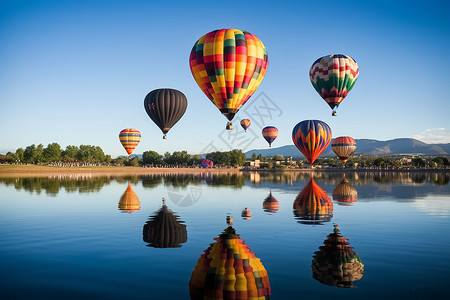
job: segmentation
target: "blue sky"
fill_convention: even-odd
[[[67,145],[97,145],[114,157],[127,154],[118,141],[118,133],[125,128],[136,128],[142,133],[142,139],[135,153],[151,150],[161,153],[185,150],[192,154],[217,150],[268,148],[260,133],[263,126],[277,126],[280,132],[272,147],[292,144],[291,133],[294,126],[302,120],[317,119],[324,121],[332,128],[333,137],[346,136],[386,140],[402,137],[416,138],[429,143],[450,143],[449,96],[445,87],[449,85],[446,69],[450,64],[450,5],[447,1],[347,1],[343,4],[336,1],[163,1],[69,1],[0,1],[0,154],[33,144],[58,142],[64,149]],[[201,91],[191,75],[188,61],[190,50],[197,39],[208,32],[219,28],[234,28],[252,32],[265,44],[269,55],[269,64],[266,76],[259,88],[234,119],[235,131],[225,132],[226,119]],[[331,117],[331,110],[313,88],[308,77],[309,67],[319,57],[335,53],[351,55],[358,63],[360,70],[358,82],[339,108],[337,117]],[[170,131],[167,140],[162,140],[162,134],[145,113],[142,100],[150,90],[164,87],[174,88],[183,92],[188,100],[188,108],[184,116]],[[249,118],[254,121],[247,133],[242,132],[238,121],[243,118]]]

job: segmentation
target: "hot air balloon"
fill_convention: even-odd
[[[267,272],[261,262],[239,236],[236,231],[232,226],[232,218],[229,225],[209,248],[207,248],[198,260],[190,278],[189,287],[191,299],[270,299],[271,291],[269,279]]]
[[[180,119],[185,113],[187,106],[187,99],[183,93],[174,89],[164,88],[154,90],[147,94],[144,100],[144,106],[148,115],[164,134],[163,139],[167,138],[166,134]]]
[[[193,46],[190,56],[190,67],[193,77],[200,88],[205,94],[228,120],[227,129],[231,131],[232,127],[231,122],[238,111],[249,99],[256,90],[265,76],[268,65],[268,57],[266,49],[261,41],[254,35],[248,32],[235,29],[220,29],[208,33],[200,38]]]
[[[330,127],[326,123],[322,121],[316,120],[306,120],[297,124],[293,129],[292,133],[292,137],[293,141],[296,146],[309,161],[311,165],[312,165],[317,157],[326,149],[330,142],[332,136]]]
[[[140,206],[141,204],[138,197],[131,187],[130,183],[128,183],[128,187],[127,188],[121,197],[118,205],[118,209],[125,213],[132,213],[135,211],[140,210]]]
[[[246,133],[246,131],[250,125],[251,123],[252,122],[248,119],[242,119],[240,123],[242,127],[245,131]]]
[[[333,216],[333,203],[324,190],[319,187],[312,178],[298,195],[295,200],[293,206],[295,218],[299,220],[298,222],[303,224],[314,225],[321,225],[325,222],[330,221]]]
[[[210,168],[214,167],[214,165],[213,161],[212,161],[208,159],[203,159],[200,166],[204,168]]]
[[[165,203],[165,199],[163,199],[163,205],[161,209],[155,213],[155,215],[149,218],[143,228],[143,241],[149,244],[147,246],[158,248],[177,248],[181,247],[181,244],[187,242],[187,233],[186,226],[183,221],[179,220],[177,215],[175,215],[172,211],[168,209]]]
[[[344,137],[339,137],[333,140],[331,144],[332,149],[336,155],[340,158],[343,163],[344,168],[345,164],[348,159],[356,150],[356,142],[353,138],[346,136],[342,136]]]
[[[344,176],[342,180],[339,184],[334,190],[332,194],[333,200],[337,201],[339,204],[343,205],[350,204],[357,201],[358,194],[356,189],[351,186],[350,185],[344,174]]]
[[[275,197],[274,198],[271,192],[270,192],[269,196],[266,197],[263,203],[263,209],[265,212],[272,213],[276,213],[279,209],[279,203]]]
[[[351,249],[353,248],[349,246],[348,240],[341,235],[339,231],[338,225],[334,225],[334,232],[328,235],[327,239],[324,242],[324,246],[320,246],[318,251],[315,252],[311,266],[312,268],[313,278],[324,284],[331,286],[347,288],[354,287],[353,282],[362,278],[364,271],[364,266],[358,254]]]
[[[355,60],[347,55],[339,54],[334,54],[332,55],[325,56],[316,60],[311,67],[309,74],[312,85],[322,98],[326,101],[333,111],[331,115],[336,116],[336,109],[353,87],[357,79],[359,72],[358,66]]]
[[[272,142],[277,138],[278,134],[278,130],[276,127],[272,126],[268,126],[264,128],[263,127],[262,134],[265,140],[269,143],[269,147],[271,147]]]
[[[138,130],[134,129],[123,129],[119,134],[119,139],[121,143],[130,157],[132,153],[137,146],[141,138],[141,134]]]

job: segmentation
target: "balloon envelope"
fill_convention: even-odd
[[[121,197],[118,206],[119,210],[120,210],[125,213],[132,213],[135,211],[140,210],[141,204],[138,197],[131,187],[130,183],[127,188]]]
[[[272,143],[277,137],[278,135],[278,130],[276,127],[272,126],[268,126],[264,128],[263,127],[262,134],[265,139],[269,144],[270,147]]]
[[[240,123],[242,127],[245,131],[247,130],[251,123],[252,122],[248,119],[242,119]]]
[[[165,137],[168,131],[179,121],[186,111],[187,105],[187,99],[183,93],[174,89],[165,88],[154,90],[147,94],[144,100],[144,106],[148,115],[161,130]]]
[[[272,213],[276,213],[279,209],[279,203],[275,197],[274,198],[271,192],[270,192],[269,196],[266,197],[263,203],[263,209],[265,212]]]
[[[205,94],[228,120],[231,121],[240,108],[245,104],[256,90],[265,76],[268,65],[268,57],[266,49],[262,42],[254,35],[248,32],[235,29],[220,29],[208,33],[200,38],[194,45],[191,52],[189,61],[192,74],[197,84]]]
[[[311,67],[309,74],[312,85],[322,98],[326,101],[333,111],[333,115],[335,115],[335,110],[353,87],[359,74],[359,68],[355,60],[347,55],[339,54],[334,54],[322,57],[316,60]]]
[[[347,204],[352,205],[350,204],[357,201],[358,194],[356,189],[350,185],[348,181],[345,177],[345,174],[342,180],[336,188],[334,189],[332,194],[333,200],[337,201],[339,204],[343,204],[345,205]]]
[[[326,149],[329,144],[331,140],[332,133],[330,128],[325,122],[317,120],[307,120],[299,123],[294,127],[292,133],[292,137],[293,141],[296,146],[308,160],[310,163],[312,165],[316,159]]]
[[[137,146],[141,138],[141,134],[138,130],[129,128],[130,129],[123,129],[119,134],[119,139],[121,143],[125,149],[129,156],[130,155],[131,155],[134,150]]]
[[[356,150],[356,142],[353,138],[346,136],[342,136],[344,137],[339,137],[333,140],[332,144],[331,145],[332,149],[336,155],[340,158],[343,163],[345,164],[348,159]]]

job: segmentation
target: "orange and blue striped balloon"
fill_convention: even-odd
[[[292,137],[293,141],[296,146],[308,160],[310,163],[312,165],[316,159],[326,149],[329,144],[331,140],[332,135],[330,127],[324,122],[319,120],[306,120],[297,124],[294,128],[292,132]]]
[[[250,125],[251,123],[252,122],[248,119],[242,119],[240,123],[242,127],[245,131],[246,133],[246,131]]]
[[[119,135],[119,139],[121,143],[129,155],[131,155],[134,150],[137,146],[141,138],[141,134],[138,130],[128,128],[130,129],[125,129],[121,131]]]
[[[353,138],[346,136],[342,136],[344,137],[339,137],[333,140],[332,144],[331,145],[332,149],[345,165],[346,162],[349,158],[356,150],[356,142]]]
[[[269,144],[269,147],[271,147],[272,142],[277,138],[278,134],[278,130],[276,127],[272,126],[267,126],[262,130],[262,134],[263,136]]]

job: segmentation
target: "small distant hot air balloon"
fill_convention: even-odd
[[[241,213],[241,217],[244,219],[249,220],[251,219],[252,213],[247,209],[249,208],[245,208]]]
[[[242,106],[246,103],[256,90],[265,76],[268,65],[268,57],[266,49],[262,42],[254,35],[248,32],[235,29],[220,29],[208,33],[200,38],[194,45],[191,52],[189,60],[191,72],[196,82],[202,91],[229,121],[226,128],[230,131],[232,128],[231,121]]]
[[[266,270],[261,262],[239,236],[231,225],[233,221],[229,221],[230,226],[224,230],[218,238],[215,238],[216,242],[211,244],[204,252],[198,260],[193,271],[189,283],[190,299],[270,299],[271,291],[269,278]]]
[[[200,166],[204,168],[210,168],[214,167],[214,165],[213,161],[212,161],[208,159],[203,159]]]
[[[266,197],[263,203],[263,210],[266,212],[270,213],[274,213],[278,212],[279,208],[279,203],[275,197],[274,198],[271,192],[270,192],[269,196]]]
[[[128,183],[128,187],[127,188],[121,197],[119,202],[118,207],[121,212],[128,213],[132,213],[135,211],[140,210],[141,204],[138,197],[131,187],[130,183]]]
[[[119,134],[119,139],[121,143],[130,157],[132,153],[137,146],[141,138],[141,134],[138,130],[134,129],[123,129]]]
[[[187,99],[183,93],[174,89],[164,88],[154,90],[147,94],[144,100],[144,106],[148,115],[164,134],[163,139],[167,138],[166,134],[181,118],[185,113],[187,106]]]
[[[293,129],[292,133],[292,137],[293,141],[296,146],[309,161],[312,166],[317,157],[326,149],[329,144],[331,140],[332,133],[330,128],[325,122],[317,120],[306,120],[297,124]]]
[[[312,267],[313,278],[324,284],[331,286],[346,288],[354,287],[353,282],[362,279],[364,271],[364,266],[358,254],[349,246],[348,239],[344,238],[339,232],[338,225],[334,225],[334,232],[328,235],[327,239],[324,241],[324,245],[319,247],[319,251],[316,251],[314,255],[311,267]]]
[[[146,246],[157,248],[178,248],[182,246],[181,244],[187,242],[187,233],[186,226],[183,221],[179,220],[177,215],[167,208],[164,198],[163,201],[163,205],[161,209],[155,213],[155,215],[149,218],[143,228],[143,241],[149,244]]]
[[[353,87],[359,74],[359,68],[355,60],[347,55],[339,54],[334,54],[322,57],[316,60],[311,67],[309,74],[312,85],[322,98],[326,101],[333,111],[331,115],[336,116],[336,110],[339,105],[344,99]]]
[[[325,222],[330,221],[333,216],[333,203],[324,190],[319,187],[312,178],[298,195],[295,200],[293,206],[295,218],[299,220],[298,222],[303,224],[316,225],[321,225]]]
[[[269,147],[271,147],[272,142],[277,138],[278,134],[278,130],[276,127],[272,126],[268,126],[264,128],[263,127],[262,134],[265,140],[269,143]]]
[[[356,189],[350,185],[344,174],[344,176],[342,180],[339,184],[334,190],[332,194],[333,200],[337,201],[339,204],[344,205],[348,204],[347,205],[357,201],[358,194]]]
[[[346,162],[349,158],[356,150],[356,142],[353,138],[346,136],[342,136],[344,137],[339,137],[333,140],[331,144],[332,149],[336,155],[340,158],[343,163],[344,168]]]
[[[245,131],[246,133],[246,131],[250,125],[251,123],[252,122],[248,119],[242,119],[240,123],[242,127]]]

